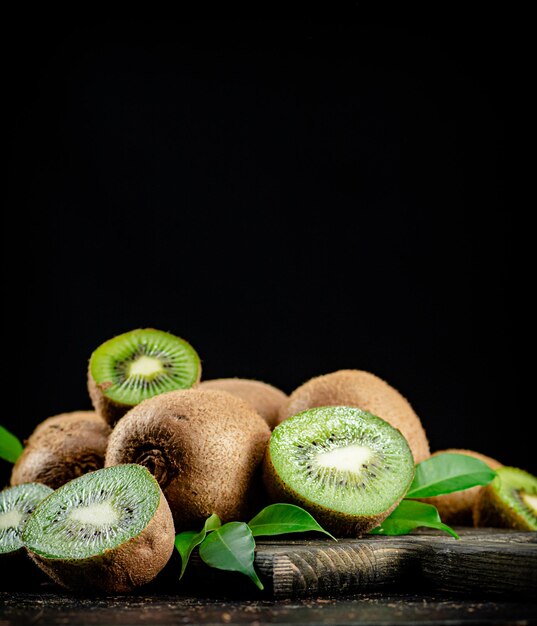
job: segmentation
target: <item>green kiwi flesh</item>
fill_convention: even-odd
[[[492,482],[484,488],[474,510],[474,524],[479,527],[488,526],[504,528],[511,528],[521,530],[537,530],[537,478],[521,469],[510,467],[502,467],[496,470],[497,476]]]
[[[30,515],[41,501],[53,492],[51,488],[39,483],[27,483],[8,488],[0,492],[0,555],[16,552],[22,548],[23,544],[21,536],[23,527]]]
[[[381,418],[355,407],[334,406],[310,409],[284,421],[273,431],[264,461],[264,481],[272,500],[294,503],[309,510],[328,531],[341,536],[356,536],[378,526],[397,505],[407,491],[414,474],[414,461],[407,442],[401,433]]]
[[[66,587],[74,590],[114,592],[126,592],[153,579],[167,563],[173,550],[174,528],[170,510],[157,482],[143,466],[129,464],[99,470],[84,475],[65,484],[43,501],[30,516],[23,530],[22,539],[32,558],[53,580]]]
[[[190,388],[198,383],[201,375],[201,363],[198,355],[192,346],[183,339],[169,333],[154,329],[137,329],[112,338],[105,342],[94,351],[90,358],[88,376],[88,386],[91,398],[95,408],[112,425],[128,410],[144,400],[168,391]]]

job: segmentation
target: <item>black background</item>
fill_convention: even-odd
[[[91,407],[86,392],[86,365],[91,351],[111,336],[137,327],[154,326],[189,339],[202,358],[205,378],[237,376],[266,380],[288,392],[312,376],[344,368],[367,369],[386,379],[408,397],[425,424],[433,449],[467,446],[531,471],[530,437],[520,435],[529,423],[520,410],[513,355],[511,265],[513,231],[505,191],[508,49],[505,28],[429,24],[427,28],[394,26],[350,20],[338,22],[98,22],[73,20],[69,25],[38,21],[14,28],[8,75],[9,128],[13,138],[8,175],[9,203],[5,229],[4,270],[8,404],[1,423],[24,438],[40,420],[58,412]]]

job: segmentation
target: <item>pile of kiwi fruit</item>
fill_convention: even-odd
[[[309,510],[324,528],[334,535],[356,537],[376,527],[396,508],[413,480],[415,464],[432,455],[423,425],[407,399],[381,378],[362,370],[342,370],[314,377],[288,395],[276,387],[260,380],[236,378],[202,379],[201,359],[189,342],[168,332],[147,328],[124,333],[102,343],[89,357],[87,380],[93,410],[74,411],[44,419],[27,439],[23,453],[13,467],[10,486],[0,493],[0,562],[17,559],[27,567],[38,567],[49,579],[76,592],[127,593],[154,580],[170,561],[176,533],[199,528],[207,517],[215,512],[223,522],[245,520],[271,502],[290,502]],[[484,525],[537,530],[537,478],[469,450],[447,450],[477,456],[497,470],[497,477],[490,485],[432,499],[445,523]]]

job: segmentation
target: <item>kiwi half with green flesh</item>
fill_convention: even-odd
[[[444,495],[421,499],[421,501],[434,505],[438,510],[442,521],[450,525],[461,526],[473,526],[473,510],[476,502],[479,497],[483,487],[477,486],[472,488]],[[490,468],[495,470],[503,466],[497,460],[477,452],[465,449],[450,449],[437,451],[431,456],[447,453],[461,454],[468,455],[481,460],[487,464]]]
[[[384,420],[357,408],[336,406],[310,409],[286,420],[273,431],[264,461],[264,480],[269,494],[275,502],[289,502],[307,509],[325,529],[338,536],[357,536],[379,525],[400,502],[411,483],[414,475],[414,461],[408,444],[401,433]]]
[[[10,555],[19,551],[24,547],[21,536],[23,527],[30,515],[40,502],[54,491],[51,488],[39,483],[27,483],[8,488],[0,492],[0,560],[5,555]]]
[[[201,364],[198,354],[188,342],[167,332],[153,329],[138,329],[117,336],[105,342],[94,351],[89,361],[88,376],[88,388],[94,407],[112,426],[131,408],[144,400],[168,391],[191,388],[199,382],[201,374]]]
[[[262,486],[258,472],[270,434],[269,426],[248,403],[226,392],[194,389],[166,393],[144,401],[124,416],[115,427],[109,441],[105,464],[111,466],[121,463],[138,463],[148,468],[158,480],[171,508],[177,532],[195,528],[213,513],[219,515],[223,522],[240,520],[253,513],[262,495]]]
[[[102,469],[73,480],[56,490],[35,509],[23,529],[22,540],[37,565],[57,583],[75,591],[89,592],[124,593],[149,582],[164,568],[172,553],[174,545],[174,528],[170,509],[156,481],[145,468],[135,464]]]
[[[489,527],[508,528],[520,530],[537,530],[537,478],[531,474],[520,469],[511,467],[501,467],[496,470],[497,476],[490,484],[483,488],[474,508],[474,524],[478,527]]]
[[[200,389],[211,389],[215,390],[226,391],[250,403],[253,407],[267,423],[271,429],[277,425],[279,412],[283,404],[287,401],[288,397],[283,391],[267,383],[256,380],[237,378],[222,378],[202,381],[199,386]]]
[[[409,443],[416,463],[420,462],[430,456],[429,444],[421,422],[409,403],[400,393],[386,382],[373,374],[359,370],[340,370],[335,372],[313,378],[294,390],[280,412],[280,421],[310,408],[325,406],[353,406],[370,412],[389,422],[392,426],[400,430]]]
[[[11,477],[11,485],[17,485],[30,482],[43,483],[54,489],[81,475],[104,467],[104,460],[109,436],[111,432],[110,426],[94,411],[76,411],[76,412],[61,414],[47,419],[38,425],[26,443],[25,449],[13,467]]]

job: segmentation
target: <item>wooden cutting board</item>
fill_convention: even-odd
[[[461,539],[457,540],[443,533],[431,530],[398,537],[366,536],[359,539],[340,539],[337,543],[328,539],[257,540],[255,567],[265,585],[265,591],[277,598],[342,595],[391,588],[408,590],[414,593],[427,590],[445,591],[451,593],[470,594],[475,597],[506,594],[522,597],[537,597],[537,533],[489,529],[458,529]],[[191,585],[214,583],[219,586],[229,584],[242,591],[252,584],[244,577],[208,568],[194,555],[191,571]]]

